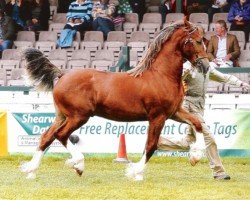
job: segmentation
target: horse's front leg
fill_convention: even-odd
[[[143,180],[143,173],[147,163],[153,154],[156,149],[157,149],[157,145],[161,131],[165,123],[166,117],[165,115],[161,115],[149,121],[149,126],[148,135],[145,148],[143,155],[141,159],[138,163],[131,163],[129,164],[127,169],[126,172],[127,177],[131,178],[137,181],[142,180]]]

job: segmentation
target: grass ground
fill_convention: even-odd
[[[140,182],[135,182],[127,179],[124,175],[125,165],[112,163],[114,156],[85,156],[86,169],[82,177],[76,176],[72,169],[64,166],[64,162],[68,156],[64,154],[56,156],[47,156],[44,158],[35,180],[26,180],[25,175],[20,172],[18,168],[21,161],[27,160],[31,157],[17,155],[0,158],[0,199],[22,199],[26,200],[41,199],[49,200],[54,199],[68,199],[72,200],[79,199],[139,199],[188,200],[211,200],[245,200],[250,199],[250,159],[236,158],[223,158],[224,165],[233,179],[229,181],[216,181],[212,179],[211,172],[205,159],[194,167],[190,166],[186,158],[177,158],[153,157],[148,164],[145,172],[144,181]],[[130,159],[134,161],[139,161],[139,156],[130,155]]]

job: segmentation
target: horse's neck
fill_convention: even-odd
[[[177,50],[177,45],[171,45],[165,44],[167,45],[164,45],[156,58],[155,62],[152,65],[152,69],[154,69],[162,75],[164,75],[171,79],[176,80],[174,81],[180,82],[181,80],[182,73],[183,67],[183,60],[181,52]]]

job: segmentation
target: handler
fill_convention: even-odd
[[[158,150],[190,150],[190,156],[189,158],[191,165],[195,165],[202,157],[203,149],[201,144],[205,142],[206,154],[209,161],[210,167],[212,170],[214,179],[223,180],[230,180],[230,176],[226,174],[225,170],[223,166],[220,158],[215,140],[207,125],[205,123],[203,116],[204,114],[205,96],[207,89],[208,81],[211,80],[230,84],[238,86],[250,90],[250,85],[243,82],[234,76],[221,73],[215,69],[216,64],[211,61],[209,70],[206,72],[202,71],[202,67],[195,71],[193,69],[190,62],[187,61],[183,66],[183,78],[186,89],[186,93],[184,99],[183,106],[186,110],[195,115],[202,121],[203,134],[197,133],[190,127],[187,135],[179,140],[172,138],[166,138],[160,137],[158,144]]]

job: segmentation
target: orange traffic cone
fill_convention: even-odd
[[[125,134],[121,133],[123,134],[120,134],[119,149],[118,148],[117,158],[113,160],[113,162],[120,163],[128,163],[130,162],[127,157],[126,146],[125,138]]]

